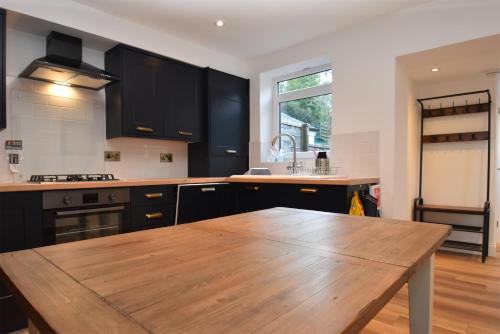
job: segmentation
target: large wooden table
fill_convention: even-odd
[[[0,276],[23,305],[30,320],[30,332],[85,333],[331,333],[356,333],[362,329],[405,283],[409,281],[410,332],[420,334],[430,332],[432,308],[433,254],[450,232],[449,226],[371,218],[350,217],[343,215],[284,208],[266,210],[216,219],[196,223],[39,248],[0,255]]]

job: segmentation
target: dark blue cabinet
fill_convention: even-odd
[[[234,213],[234,191],[232,185],[227,183],[220,183],[216,184],[186,185],[179,186],[178,194],[177,215],[177,224],[181,224],[230,215]]]
[[[15,193],[0,193],[0,252],[7,252],[40,246],[42,225],[41,220],[41,193],[37,192],[17,192]],[[0,333],[5,333],[24,328],[27,326],[27,320],[22,311],[6,287],[0,283]]]
[[[205,125],[206,141],[188,145],[188,175],[201,177],[210,176],[228,176],[236,174],[242,174],[248,170],[249,150],[249,80],[208,68],[206,72],[206,85],[207,93]]]
[[[195,142],[201,140],[203,136],[202,122],[204,97],[203,69],[139,49],[123,45],[119,45],[106,52],[105,63],[106,70],[120,77],[120,81],[106,88],[106,124],[107,138],[122,137],[140,137],[160,139],[179,140],[190,142]]]

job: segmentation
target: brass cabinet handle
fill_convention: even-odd
[[[192,136],[193,134],[192,132],[184,131],[178,131],[179,136],[180,135],[187,136]]]
[[[200,191],[205,192],[214,192],[217,190],[213,187],[205,187],[200,189],[202,190]]]
[[[146,132],[150,133],[155,131],[152,128],[139,126],[140,127],[136,127],[136,130],[142,132]]]
[[[163,197],[163,193],[147,193],[146,192],[145,197],[149,199],[159,198]]]
[[[256,186],[248,186],[244,188],[247,190],[251,190],[256,191],[260,190],[260,187]]]
[[[145,218],[150,219],[158,219],[163,217],[163,213],[159,212],[155,212],[157,213],[149,213],[145,214]]]
[[[237,150],[230,149],[226,149],[225,152],[228,154],[236,154],[238,153]]]
[[[313,194],[318,192],[318,189],[314,188],[301,188],[300,191],[302,193],[306,193]]]

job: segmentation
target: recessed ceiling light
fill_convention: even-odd
[[[439,68],[435,67],[436,68],[432,68],[431,71],[434,72],[438,72],[439,70]]]
[[[217,27],[220,27],[224,26],[224,22],[221,20],[217,20],[215,24],[216,24]]]

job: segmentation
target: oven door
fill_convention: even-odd
[[[107,236],[125,232],[129,209],[127,205],[119,205],[63,209],[46,210],[44,213],[44,240],[46,245],[56,244]]]

